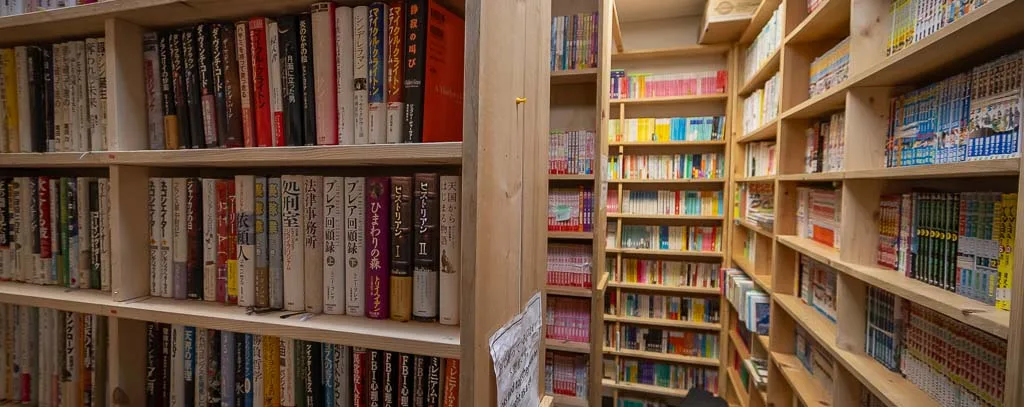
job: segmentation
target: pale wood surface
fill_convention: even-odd
[[[776,352],[771,352],[771,359],[795,393],[799,400],[807,406],[827,406],[831,404],[831,399],[828,394],[803,366],[797,357],[791,354],[787,354]]]
[[[544,395],[541,399],[540,403],[540,407],[552,407],[554,400],[552,396],[548,395]]]
[[[552,405],[556,407],[587,407],[590,405],[586,400],[581,398],[563,395],[552,395]]]
[[[756,224],[740,218],[738,218],[733,221],[736,225],[739,225],[747,229],[765,237],[772,239],[774,238],[774,233],[770,230],[768,230]]]
[[[756,70],[750,78],[745,78],[742,86],[739,90],[738,94],[745,97],[758,89],[763,88],[766,81],[778,73],[780,64],[782,46],[780,44],[778,49]]]
[[[849,0],[825,0],[818,8],[801,22],[783,39],[786,44],[793,44],[832,39],[841,39],[849,34],[851,9]]]
[[[562,71],[554,71],[550,72],[550,84],[565,84],[588,83],[592,83],[596,82],[599,71],[597,68],[585,68],[585,69]]]
[[[736,143],[744,143],[756,141],[763,141],[776,139],[777,132],[777,119],[773,119],[760,127],[753,130],[748,133],[741,136],[736,139]],[[736,130],[738,131],[742,131],[742,127]]]
[[[592,240],[596,234],[593,232],[566,232],[548,231],[547,234],[548,238],[552,239],[573,240]]]
[[[755,176],[739,177],[734,180],[737,182],[759,183],[774,182],[776,175],[765,175],[763,176]]]
[[[744,15],[725,19],[705,20],[698,42],[701,44],[717,44],[735,42],[750,23],[752,15]]]
[[[726,367],[727,374],[733,390],[736,394],[740,402],[741,407],[749,405],[749,395],[746,388],[743,384],[738,373],[738,371],[731,366]]]
[[[721,330],[721,325],[717,323],[696,322],[688,321],[680,321],[663,319],[645,318],[604,314],[604,321],[610,321],[642,325],[661,326],[679,328],[685,328],[709,330]]]
[[[701,45],[688,45],[675,47],[663,48],[640,49],[625,51],[620,51],[612,54],[612,59],[616,61],[651,60],[667,58],[678,58],[726,54],[730,48],[725,45]]]
[[[608,286],[618,288],[636,291],[650,291],[666,293],[679,293],[705,295],[717,295],[721,293],[721,288],[703,287],[675,286],[668,286],[660,284],[633,283],[619,282],[611,281],[607,283]]]
[[[687,390],[677,389],[673,389],[665,387],[650,385],[630,383],[605,380],[602,383],[604,387],[608,388],[638,392],[646,393],[671,397],[685,397],[687,393]]]
[[[781,0],[762,0],[760,4],[754,13],[749,24],[738,39],[738,43],[743,44],[749,44],[754,40],[771,17],[774,10],[778,8],[780,4]]]
[[[1010,314],[1007,346],[1004,403],[1009,406],[1024,404],[1024,313],[1022,313],[1020,304],[1024,304],[1024,273],[1014,272],[1012,276],[1011,304],[1017,304]],[[1013,254],[1014,258],[1013,270],[1024,270],[1024,245],[1015,242]],[[1017,222],[1015,229],[1016,237],[1024,236],[1024,222]],[[1024,176],[1020,176],[1017,181],[1018,191],[1024,191]],[[1017,219],[1024,215],[1024,205],[1017,204]]]
[[[709,366],[719,366],[719,358],[692,357],[667,353],[652,352],[622,349],[618,350],[605,348],[604,353],[627,357],[658,360],[671,362]]]
[[[545,348],[549,350],[553,350],[576,353],[586,354],[590,354],[590,343],[585,343],[552,339],[549,338],[545,340]]]
[[[727,94],[709,94],[707,95],[673,96],[663,97],[639,98],[611,99],[609,103],[616,104],[674,104],[695,102],[720,101],[727,99]]]
[[[592,297],[592,290],[587,288],[573,287],[565,287],[550,285],[546,285],[545,290],[548,295],[570,296],[577,297]]]

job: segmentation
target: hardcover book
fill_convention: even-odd
[[[172,252],[173,234],[176,224],[174,216],[174,197],[172,191],[172,182],[170,178],[160,178],[158,194],[158,213],[161,225],[160,250],[160,255],[158,272],[159,292],[162,297],[172,298],[174,293],[172,283],[174,260]]]
[[[285,146],[284,123],[282,88],[281,60],[279,26],[277,22],[268,18],[266,21],[266,34],[268,61],[269,97],[270,110],[271,114],[271,138],[273,146]]]
[[[312,18],[313,55],[319,56],[313,58],[315,78],[316,145],[338,145],[336,76],[335,55],[335,4],[331,2],[321,2],[312,4]]]
[[[444,7],[435,0],[428,0],[429,12],[427,20],[425,70],[422,107],[422,142],[447,142],[462,141],[462,132],[464,71],[464,20]]]
[[[185,89],[189,119],[189,148],[202,148],[205,144],[205,137],[203,121],[203,112],[198,65],[199,61],[197,46],[194,29],[189,28],[180,29],[180,35],[182,47],[183,68]]]
[[[415,287],[413,291],[413,317],[420,321],[436,321],[438,317],[439,264],[438,260],[439,238],[438,233],[439,213],[438,190],[438,174],[416,173],[414,179],[414,209],[416,229],[414,236],[416,250],[414,257],[413,283]]]
[[[186,84],[184,47],[182,41],[182,33],[179,31],[174,31],[170,33],[170,42],[172,63],[171,67],[172,81],[172,89],[170,93],[174,98],[175,111],[177,128],[177,136],[171,140],[177,140],[177,144],[171,143],[176,149],[189,148],[191,145],[191,129],[189,101],[187,94]]]
[[[185,199],[186,235],[188,240],[186,246],[187,253],[186,258],[186,297],[190,299],[202,299],[204,284],[204,260],[203,253],[204,249],[203,228],[203,212],[201,190],[201,180],[191,177],[186,179],[185,189],[186,195]]]
[[[238,43],[239,37],[234,24],[227,23],[220,26],[221,34],[221,55],[223,74],[223,104],[224,128],[219,132],[222,138],[220,142],[223,147],[240,147],[244,145],[245,122],[243,118],[242,83],[244,63],[238,59],[246,55],[245,50]],[[218,98],[218,110],[223,106]],[[247,37],[243,34],[242,41]]]
[[[328,314],[345,314],[345,284],[346,280],[344,258],[345,254],[344,237],[344,207],[345,201],[344,197],[345,179],[341,177],[332,177],[328,176],[324,178],[323,191],[323,231],[324,235],[323,248],[323,271],[324,277],[323,284],[324,312]]]
[[[298,23],[298,34],[299,62],[301,75],[302,113],[303,126],[302,145],[316,145],[317,124],[316,119],[316,87],[313,56],[313,38],[311,15],[300,15]]]
[[[255,146],[262,147],[269,147],[273,145],[272,135],[271,112],[268,66],[266,19],[261,17],[254,17],[249,20],[249,40],[251,63],[250,75],[251,79],[251,96],[253,107],[253,120],[255,128]]]
[[[217,147],[219,143],[216,104],[213,64],[213,36],[211,24],[198,24],[195,28],[197,68],[200,93],[200,103],[202,114],[202,123],[204,142],[200,145],[210,148]]]
[[[370,143],[369,129],[368,106],[369,102],[368,83],[368,7],[364,6],[358,6],[353,8],[353,89],[354,96],[353,103],[354,144],[366,144]]]
[[[366,234],[365,238],[366,246],[366,315],[371,318],[378,319],[385,319],[389,317],[389,263],[390,257],[389,252],[390,246],[388,229],[390,224],[390,177],[368,177],[366,181]]]
[[[387,143],[399,143],[403,141],[404,107],[403,99],[404,95],[404,80],[403,76],[405,63],[405,18],[406,8],[403,0],[390,2],[388,9],[387,34],[387,72],[386,76],[387,84],[386,90],[387,114]]]
[[[171,292],[170,296],[176,299],[186,299],[186,285],[188,250],[188,241],[187,227],[188,223],[186,178],[170,178],[173,216],[173,227],[171,251],[173,260],[171,278]]]
[[[365,179],[361,177],[346,177],[345,181],[344,204],[345,230],[344,242],[345,252],[345,285],[346,291],[345,296],[346,314],[354,316],[363,316],[365,312],[365,291],[366,287],[365,250]]]
[[[304,273],[305,281],[312,284],[305,284],[305,311],[315,313],[322,313],[324,304],[323,297],[324,292],[322,288],[317,286],[316,282],[324,282],[323,211],[323,176],[309,175],[303,177],[303,206],[302,213],[304,222]]]
[[[441,176],[439,189],[440,209],[440,218],[439,241],[440,247],[439,260],[440,264],[439,308],[439,315],[440,323],[447,325],[458,325],[460,321],[460,308],[461,240],[461,180],[459,176]]]
[[[366,388],[367,396],[367,407],[383,407],[384,366],[383,365],[383,359],[386,352],[378,350],[368,350],[368,367],[366,376],[367,382]]]
[[[286,338],[280,339],[280,352],[279,365],[281,381],[281,407],[296,407],[295,390],[295,364],[295,340]]]
[[[255,240],[255,273],[254,277],[255,287],[255,301],[254,305],[258,308],[267,308],[271,305],[269,295],[270,287],[268,239],[267,216],[267,177],[257,176],[254,182],[254,217],[253,221]]]
[[[280,177],[272,177],[267,180],[268,197],[267,208],[268,249],[270,284],[269,290],[270,298],[270,309],[283,309],[284,305],[283,247],[282,234],[282,181]]]
[[[404,86],[404,142],[411,143],[422,142],[423,128],[424,83],[427,33],[427,9],[425,0],[409,0],[406,15],[405,23],[406,50],[403,78]]]
[[[298,16],[283,16],[278,19],[278,30],[280,47],[281,73],[283,105],[283,133],[286,145],[291,146],[298,146],[303,144],[303,114],[302,107],[304,98],[302,83],[303,79],[300,64],[298,26]]]
[[[255,199],[254,195],[255,185],[255,177],[251,175],[236,175],[235,180],[235,189],[237,233],[237,282],[238,306],[255,306],[255,224]],[[229,288],[231,283],[229,274]]]
[[[412,315],[413,282],[412,263],[413,239],[411,235],[414,221],[412,200],[413,190],[413,181],[411,177],[405,176],[393,176],[391,180],[391,244],[393,248],[391,255],[390,283],[390,318],[399,321],[409,321]]]
[[[353,9],[349,7],[336,7],[335,12],[335,46],[336,54],[335,65],[337,72],[336,76],[337,100],[337,108],[338,144],[351,145],[355,143],[353,68],[354,47],[353,26]]]
[[[303,210],[303,190],[302,175],[285,175],[281,177],[282,189],[282,198],[283,276],[284,308],[289,311],[305,311],[304,259],[305,253]]]
[[[385,96],[387,85],[385,81],[387,60],[387,12],[388,6],[382,2],[375,2],[370,4],[368,11],[367,30],[368,45],[367,50],[368,105],[369,143],[374,144],[383,144],[387,142],[387,108]]]
[[[158,37],[157,33],[151,32],[143,35],[143,70],[147,112],[147,129],[149,137],[149,149],[154,150],[160,150],[165,148],[164,126],[163,120],[165,116],[164,96],[162,90],[164,82],[161,73],[161,55],[163,48],[160,43],[164,36]]]
[[[242,140],[245,147],[256,147],[255,120],[256,120],[253,102],[254,94],[253,77],[255,73],[252,69],[252,62],[250,44],[249,21],[240,21],[235,23],[235,40],[237,59],[237,66],[239,82],[239,94],[241,118]]]
[[[206,301],[217,301],[217,275],[218,239],[218,195],[217,184],[219,180],[211,178],[203,178],[201,182],[202,198],[202,249],[203,265],[201,285],[202,289],[202,299]]]

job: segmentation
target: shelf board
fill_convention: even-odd
[[[565,287],[553,285],[546,285],[545,290],[548,295],[573,296],[574,297],[592,297],[592,292],[590,288],[576,287]]]
[[[550,404],[556,407],[566,406],[567,407],[588,407],[589,405],[586,399],[581,398],[572,396],[562,395],[550,395],[544,397],[551,399],[553,404]]]
[[[890,371],[871,357],[858,350],[848,350],[839,348],[836,344],[836,326],[819,313],[796,297],[789,295],[774,294],[772,299],[812,336],[834,359],[840,363],[866,387],[888,406],[918,406],[937,407],[938,403],[920,389],[897,373]]]
[[[573,70],[551,71],[550,74],[550,84],[553,85],[569,84],[590,83],[596,83],[600,71],[596,68],[586,68],[584,69]]]
[[[750,260],[741,255],[732,255],[732,262],[737,266],[743,271],[748,274],[754,274],[753,266],[750,262]]]
[[[827,406],[832,404],[832,399],[829,393],[824,390],[819,383],[803,366],[797,357],[793,355],[775,352],[771,352],[770,357],[779,369],[798,399],[806,406]]]
[[[639,214],[617,213],[607,213],[607,218],[614,219],[614,218],[625,219],[654,220],[667,220],[690,221],[720,221],[724,219],[724,216],[714,215],[653,215]]]
[[[767,335],[755,335],[756,338],[763,348],[766,351],[770,349],[769,344],[770,346],[770,337]]]
[[[562,351],[575,353],[588,354],[590,353],[590,344],[578,342],[545,338],[545,349],[550,350]]]
[[[942,164],[896,167],[868,170],[846,171],[843,179],[871,179],[875,178],[894,179],[918,179],[964,177],[1011,176],[1019,176],[1020,166],[1020,158],[1012,158],[1008,159],[1001,159]]]
[[[544,395],[541,399],[539,406],[540,407],[552,407],[553,405],[554,400],[552,396],[550,395]]]
[[[595,178],[594,174],[548,174],[549,181],[593,181]]]
[[[602,273],[601,278],[598,285],[598,291],[603,293],[607,288],[609,283],[609,273],[605,272],[606,273]]]
[[[851,0],[825,0],[817,9],[796,26],[784,40],[783,44],[794,44],[820,41],[826,39],[840,39],[849,35],[851,4]]]
[[[652,385],[630,383],[614,381],[609,379],[602,380],[602,385],[609,388],[642,393],[653,394],[662,396],[682,398],[687,395],[687,390],[670,388]]]
[[[738,41],[739,44],[748,44],[752,42],[761,31],[779,5],[782,0],[763,0],[755,11],[748,26],[741,35]]]
[[[171,10],[173,8],[177,11],[187,8],[186,0],[113,0],[105,2],[41,11],[10,16],[0,17],[0,46],[20,45],[25,43],[46,42],[62,38],[95,35],[103,36],[105,20],[109,17],[116,17],[145,9],[155,12]]]
[[[737,138],[736,143],[744,143],[758,141],[767,141],[776,139],[778,118],[776,117],[758,128]]]
[[[628,357],[649,359],[680,363],[701,365],[710,366],[719,366],[719,358],[694,357],[665,353],[621,349],[617,350],[608,348],[605,348],[604,353]]]
[[[661,292],[683,293],[692,294],[715,295],[721,294],[721,288],[700,287],[678,286],[677,287],[654,284],[620,282],[610,281],[607,286],[611,287],[634,290],[639,290]]]
[[[702,140],[700,141],[678,141],[656,142],[609,142],[609,147],[659,147],[691,147],[714,146],[723,146],[728,143],[724,140]]]
[[[746,387],[740,379],[738,371],[731,366],[728,366],[726,369],[729,380],[732,385],[733,389],[740,401],[742,406],[746,406],[749,402],[748,398],[749,396]]]
[[[55,168],[68,167],[75,168],[98,167],[108,167],[112,161],[111,152],[98,151],[96,152],[64,152],[42,153],[0,153],[0,167],[43,168]],[[74,8],[87,6],[75,6]],[[2,17],[1,20],[10,17]]]
[[[612,99],[608,102],[613,105],[624,104],[673,104],[699,102],[722,101],[726,100],[728,95],[724,93],[719,94],[694,95],[682,96],[655,97],[645,98],[638,98]]]
[[[609,183],[624,184],[661,184],[674,185],[697,184],[720,183],[726,182],[724,178],[716,178],[712,179],[642,179],[638,180],[628,179],[616,179],[608,180]]]
[[[591,240],[595,237],[593,232],[588,232],[556,231],[548,231],[546,236],[550,239],[583,240]]]
[[[784,245],[823,264],[828,265],[839,260],[839,253],[838,249],[820,243],[813,240],[792,235],[779,235],[776,239]]]
[[[756,183],[773,182],[777,176],[773,175],[767,175],[765,176],[757,176],[739,177],[735,178],[736,183],[737,182]]]
[[[0,302],[146,321],[173,324],[182,324],[211,329],[276,336],[305,340],[452,358],[460,358],[460,327],[434,323],[402,322],[335,315],[318,314],[305,321],[296,317],[281,319],[281,315],[290,313],[285,311],[248,315],[245,307],[210,302],[149,297],[142,297],[124,302],[115,302],[110,294],[92,290],[70,290],[60,287],[8,282],[0,282]]]
[[[738,333],[734,330],[730,330],[728,335],[730,340],[735,348],[741,360],[745,360],[750,359],[751,353],[749,347],[743,342]]]
[[[782,113],[781,118],[786,119],[807,119],[814,118],[833,111],[841,109],[845,106],[846,92],[852,81],[848,79],[847,80],[834,86],[822,93],[808,99]]]
[[[763,87],[764,83],[779,72],[780,68],[781,50],[782,48],[781,43],[778,48],[774,51],[768,59],[764,61],[760,67],[756,70],[750,78],[746,78],[744,83],[740,89],[738,94],[742,97],[746,96]]]
[[[729,45],[717,44],[715,45],[693,45],[677,47],[648,49],[642,49],[619,52],[613,52],[611,55],[612,61],[616,62],[674,58],[691,57],[714,55],[725,55],[729,50]]]
[[[748,221],[744,219],[737,219],[739,218],[733,220],[734,223],[754,232],[770,239],[774,239],[774,234],[772,231],[766,230],[758,225]]]
[[[724,255],[720,252],[685,251],[656,250],[642,249],[631,249],[607,248],[605,253],[617,253],[633,255],[645,255],[671,257],[692,257],[715,258],[719,258]]]
[[[681,321],[662,319],[647,318],[623,316],[604,314],[604,321],[627,323],[642,325],[661,326],[677,328],[699,329],[716,331],[721,329],[721,325],[717,323],[698,322],[688,321]]]
[[[762,274],[756,273],[751,264],[747,259],[740,255],[734,255],[732,258],[733,264],[737,266],[756,284],[760,287],[760,289],[768,293],[772,293],[771,276]]]
[[[839,181],[845,178],[845,172],[840,171],[838,172],[808,173],[806,174],[793,174],[777,175],[777,179],[780,181],[807,181],[811,182],[818,181]]]

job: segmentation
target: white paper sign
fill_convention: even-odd
[[[489,341],[489,347],[495,371],[498,394],[498,407],[539,407],[538,387],[539,373],[538,366],[542,316],[541,304],[541,293],[537,292],[531,299],[523,312],[517,315],[504,326],[493,334]]]

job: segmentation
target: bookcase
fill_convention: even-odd
[[[109,176],[111,291],[66,289],[62,287],[0,282],[0,302],[109,316],[109,395],[123,405],[141,405],[144,401],[146,322],[167,323],[460,359],[459,400],[463,406],[496,406],[495,374],[488,349],[489,336],[514,316],[543,285],[530,266],[544,257],[543,246],[531,243],[544,233],[541,208],[530,204],[545,198],[544,143],[528,135],[547,131],[547,82],[533,79],[548,77],[548,58],[538,51],[549,47],[550,3],[544,0],[516,3],[454,0],[441,3],[465,18],[465,79],[463,141],[442,143],[180,150],[144,150],[148,144],[143,69],[143,34],[147,31],[207,21],[279,15],[309,11],[312,0],[112,0],[93,4],[0,18],[0,46],[4,47],[91,36],[106,38],[108,151],[64,153],[0,153],[0,173],[4,176]],[[419,170],[462,175],[460,325],[452,326],[317,314],[306,320],[279,318],[281,312],[247,313],[246,308],[199,301],[182,301],[149,297],[147,183],[150,176],[228,176],[242,173],[323,172],[340,175],[393,175]],[[352,1],[345,5],[365,5],[370,2]]]

